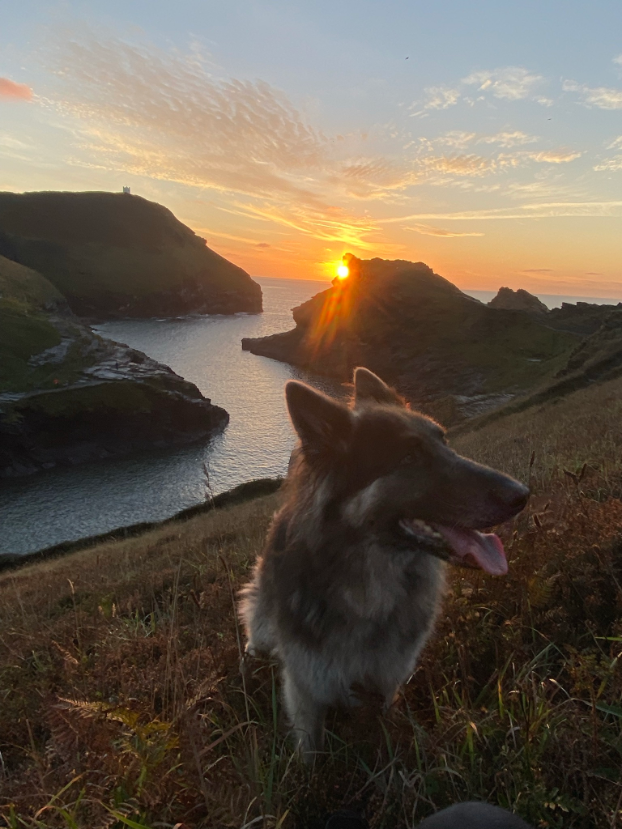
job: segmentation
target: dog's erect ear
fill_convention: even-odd
[[[302,442],[304,451],[319,451],[327,449],[342,451],[346,449],[352,430],[352,416],[347,407],[305,384],[297,381],[289,381],[285,388],[288,410],[294,426]]]
[[[355,407],[370,402],[376,402],[381,404],[404,405],[402,398],[391,388],[386,384],[375,374],[369,370],[363,367],[357,367],[354,372],[354,382],[355,396],[354,401]]]

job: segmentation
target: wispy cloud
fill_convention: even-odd
[[[426,96],[426,101],[424,104],[424,109],[429,109],[444,110],[456,104],[460,97],[460,91],[457,89],[441,86],[439,87],[430,87],[425,90]]]
[[[563,91],[577,92],[580,95],[585,106],[593,106],[602,109],[609,110],[622,109],[622,90],[605,87],[593,87],[570,80],[566,80],[563,84]]]
[[[73,120],[76,142],[71,160],[75,165],[125,172],[262,201],[271,220],[318,236],[364,247],[364,238],[374,227],[372,220],[361,221],[325,198],[327,193],[338,197],[382,198],[410,183],[407,167],[384,159],[359,157],[365,143],[361,136],[328,136],[314,128],[284,93],[264,82],[217,77],[194,55],[167,54],[151,46],[136,46],[117,39],[95,38],[83,33],[58,43],[51,59],[61,92],[49,98],[49,105]]]
[[[622,170],[622,153],[618,153],[610,157],[602,159],[593,167],[594,171],[600,172],[603,171],[609,171],[609,172]],[[622,134],[606,145],[606,150],[622,150]]]
[[[0,133],[0,147],[6,147],[12,149],[30,151],[34,149],[33,145],[7,133]]]
[[[622,154],[618,154],[595,165],[594,165],[593,169],[596,171],[618,171],[622,170]]]
[[[400,204],[409,188],[425,183],[445,186],[500,173],[534,162],[561,163],[580,156],[572,150],[508,151],[539,140],[518,129],[486,134],[453,132],[438,141],[459,151],[445,154],[429,142],[413,152],[397,146],[404,140],[397,128],[372,128],[371,134],[328,135],[315,128],[283,92],[266,83],[222,77],[197,54],[166,53],[148,45],[134,45],[115,38],[94,37],[82,31],[58,42],[52,52],[51,66],[59,82],[56,93],[48,97],[47,104],[72,119],[76,137],[70,161],[78,166],[117,171],[221,192],[227,199],[235,198],[247,218],[268,221],[329,242],[341,241],[365,249],[378,226],[372,218],[357,216],[352,210],[360,200]],[[539,82],[540,76],[512,67],[481,75],[478,80],[497,96],[516,99]],[[457,92],[446,87],[428,89],[430,106],[442,108],[455,104]],[[472,146],[496,148],[494,153],[459,152]]]
[[[0,100],[15,100],[30,101],[33,97],[33,92],[29,85],[17,83],[7,78],[0,77]]]
[[[470,178],[503,173],[523,167],[531,163],[565,164],[582,156],[581,151],[562,148],[553,150],[531,151],[521,150],[513,152],[501,152],[488,156],[479,155],[475,153],[448,155],[422,155],[417,159],[415,168],[418,172],[418,180],[427,182],[434,173],[457,178]],[[484,137],[484,143],[491,143],[496,136]],[[470,143],[481,143],[475,137]],[[459,145],[463,139],[458,138],[455,143]]]
[[[517,146],[533,143],[538,141],[538,137],[530,135],[518,130],[510,131],[503,131],[493,134],[481,134],[473,132],[465,132],[456,130],[447,133],[439,138],[437,142],[459,149],[465,149],[468,145],[485,144],[492,145],[496,144],[501,148],[511,148]]]
[[[622,216],[622,200],[609,200],[611,201],[573,202],[558,202],[527,204],[511,208],[501,208],[453,212],[418,213],[378,220],[379,224],[390,224],[417,221],[471,221],[475,220],[490,221],[500,220],[553,218],[577,216],[582,217],[603,217]]]
[[[344,211],[334,207],[323,214],[319,211],[311,211],[303,205],[290,204],[286,208],[269,205],[265,206],[246,203],[237,205],[235,209],[226,211],[231,213],[274,223],[284,227],[294,229],[308,236],[328,242],[340,242],[364,249],[372,249],[373,245],[365,238],[376,229],[376,222],[371,219],[357,219],[351,217]]]
[[[546,81],[543,76],[533,73],[523,67],[510,66],[472,72],[453,87],[445,86],[426,87],[424,102],[417,101],[410,106],[410,117],[425,116],[430,110],[444,110],[455,105],[462,99],[471,105],[475,102],[465,94],[469,87],[477,87],[482,99],[487,95],[500,99],[515,101],[530,98],[543,105],[549,106],[554,103],[551,99],[535,93],[536,89]]]
[[[526,134],[526,133],[516,130],[511,132],[507,131],[500,132],[492,135],[483,135],[478,138],[477,143],[496,144],[503,148],[511,148],[517,146],[537,142],[539,137]]]
[[[478,90],[490,92],[495,98],[511,100],[521,100],[530,97],[534,91],[544,80],[542,76],[529,72],[526,68],[510,66],[495,69],[474,72],[462,80],[462,84],[477,86]]]
[[[418,164],[423,173],[438,173],[447,174],[455,176],[481,176],[494,169],[495,160],[473,154],[468,155],[438,156],[431,156],[423,157],[418,160]]]
[[[532,274],[539,274],[541,275],[546,274],[550,274],[554,273],[554,270],[549,268],[529,268],[521,270],[521,273]]]
[[[230,238],[260,253],[265,247],[255,235],[254,225],[291,238],[296,233],[329,245],[347,245],[363,251],[375,248],[385,221],[405,224],[411,232],[442,238],[483,235],[480,229],[466,232],[447,229],[442,223],[464,219],[536,218],[557,215],[613,215],[622,203],[551,202],[555,198],[565,198],[568,191],[548,190],[544,184],[559,181],[562,172],[553,173],[545,166],[558,167],[579,158],[583,151],[565,147],[541,148],[540,138],[509,125],[488,133],[454,130],[431,140],[413,136],[398,121],[369,127],[366,133],[328,134],[317,128],[308,116],[281,91],[264,82],[227,77],[195,53],[164,52],[150,45],[137,45],[112,37],[92,36],[82,30],[57,42],[48,60],[57,81],[40,103],[64,115],[74,134],[69,156],[71,163],[88,168],[126,173],[213,191],[217,208],[241,219],[240,238]],[[501,185],[506,199],[547,197],[549,203],[452,214],[417,214],[386,220],[375,219],[374,202],[405,212],[404,203],[423,185],[498,192]],[[532,97],[544,78],[518,66],[469,74],[456,89],[440,86],[427,89],[429,110],[450,108],[475,85],[486,95],[511,101]]]
[[[542,162],[556,164],[568,163],[578,158],[582,155],[581,151],[568,150],[564,149],[547,151],[533,152],[528,154],[529,158],[537,162]]]
[[[613,58],[613,62],[618,65],[622,66],[622,54],[619,55]]]
[[[485,235],[483,232],[462,232],[449,230],[435,227],[424,224],[416,224],[409,226],[405,226],[403,230],[411,230],[424,235],[449,238],[454,237],[481,237]]]

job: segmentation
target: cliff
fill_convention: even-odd
[[[57,465],[66,465],[126,454],[148,447],[180,444],[206,437],[228,421],[227,413],[204,398],[195,386],[140,352],[98,336],[74,317],[60,293],[39,273],[0,256],[0,478],[26,474]]]
[[[269,337],[243,340],[242,347],[252,353],[285,361],[348,381],[355,365],[366,365],[400,390],[407,398],[448,423],[495,406],[559,371],[580,338],[575,332],[554,329],[546,320],[520,310],[490,307],[470,297],[422,263],[376,259],[364,261],[348,255],[350,276],[293,310],[295,329]]]
[[[261,289],[248,274],[207,247],[206,243],[163,206],[129,194],[100,192],[35,192],[23,194],[0,193],[0,254],[40,272],[59,290],[77,315],[92,318],[171,316],[192,313],[259,313],[262,309]]]

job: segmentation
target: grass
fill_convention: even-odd
[[[496,580],[474,571],[454,570],[437,631],[396,709],[383,719],[371,703],[353,714],[337,712],[330,718],[327,752],[311,771],[293,755],[281,711],[277,665],[255,660],[244,677],[239,670],[241,641],[234,613],[235,591],[247,577],[278,499],[277,493],[162,526],[138,537],[117,540],[0,576],[0,814],[11,829],[43,827],[255,827],[320,829],[329,811],[346,806],[364,811],[373,827],[414,827],[428,813],[457,800],[483,798],[514,810],[538,827],[612,829],[622,822],[622,502],[622,380],[584,389],[540,408],[514,414],[456,439],[458,450],[530,481],[534,496],[526,512],[502,530],[510,563],[510,575]]]
[[[30,365],[30,358],[61,343],[61,332],[51,309],[63,309],[64,301],[59,292],[38,272],[0,256],[0,392],[21,392],[50,389],[71,384],[79,378],[84,368],[93,362],[84,353],[89,341],[67,317],[62,327],[65,336],[70,335],[75,339],[61,363]]]
[[[13,304],[23,310],[31,310],[41,307],[47,303],[57,303],[62,301],[62,297],[52,284],[37,272],[21,265],[0,255],[0,301],[3,307]]]
[[[37,387],[42,378],[40,369],[29,365],[29,358],[58,344],[61,338],[57,330],[43,314],[30,314],[22,313],[0,306],[0,352],[2,356],[0,367],[0,391],[24,391]],[[48,367],[45,372],[50,373]]]

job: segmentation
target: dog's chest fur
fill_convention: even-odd
[[[303,647],[309,655],[341,666],[344,682],[360,682],[372,686],[403,682],[411,672],[419,652],[432,628],[444,582],[444,563],[429,555],[405,550],[341,524],[314,526],[312,536],[288,531],[292,529],[291,516],[277,516],[261,562],[262,580],[278,641],[277,650],[283,652]]]

